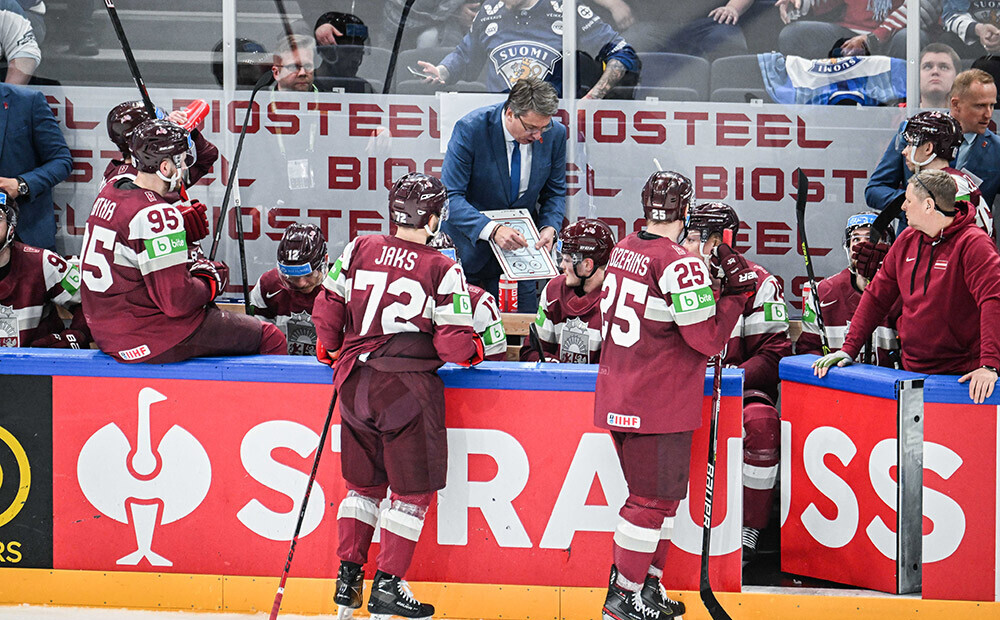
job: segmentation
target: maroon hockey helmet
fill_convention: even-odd
[[[119,104],[111,109],[107,117],[107,128],[109,137],[122,153],[128,153],[128,139],[137,126],[143,122],[154,118],[147,111],[142,101],[128,101]]]
[[[949,114],[936,111],[924,111],[907,120],[902,133],[904,139],[915,148],[927,142],[933,143],[933,153],[938,156],[950,161],[954,159],[963,140],[963,133],[959,122]]]
[[[616,243],[614,234],[608,225],[597,219],[583,219],[564,227],[559,236],[562,253],[574,255],[574,264],[585,258],[591,258],[597,267],[605,266],[608,262],[612,249]]]
[[[656,221],[672,221],[682,218],[685,208],[689,206],[693,192],[691,183],[689,179],[677,172],[671,171],[659,171],[652,174],[645,183],[641,196],[645,219]]]
[[[427,245],[435,249],[457,262],[460,262],[457,252],[456,246],[452,238],[447,234],[442,231],[438,231],[435,235],[428,240]]]
[[[5,249],[13,242],[18,219],[18,207],[15,199],[10,196],[4,191],[0,190],[0,213],[2,213],[7,224],[6,235],[0,239],[0,251]]]
[[[724,231],[729,230],[735,238],[740,226],[740,220],[732,206],[722,202],[708,202],[691,207],[688,212],[688,219],[686,227],[689,230],[697,230],[701,235],[701,242],[707,241],[710,235],[717,234],[724,237]]]
[[[447,191],[440,179],[424,174],[415,172],[406,174],[395,182],[390,191],[389,211],[392,221],[399,226],[422,228],[428,224],[432,215],[437,215],[442,220],[447,219]]]
[[[130,136],[128,142],[129,150],[133,156],[137,169],[143,172],[151,173],[158,171],[160,163],[165,159],[186,155],[189,149],[188,132],[180,126],[166,119],[146,120],[136,127]],[[174,159],[179,168],[181,163]]]
[[[279,272],[286,277],[300,277],[309,275],[326,264],[328,258],[326,241],[317,225],[295,223],[286,228],[277,248],[277,264]]]

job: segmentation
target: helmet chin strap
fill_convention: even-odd
[[[441,230],[442,221],[439,218],[437,226],[434,230],[430,230],[429,224],[425,224],[423,228],[426,233],[433,237]]]
[[[578,289],[580,293],[582,293],[586,283],[589,278],[593,276],[597,268],[596,264],[588,275],[584,276],[580,274],[577,269],[578,264],[573,264],[573,273],[580,281],[578,286],[573,288]],[[583,262],[581,259],[581,264]]]
[[[851,259],[851,251],[849,246],[845,244],[844,250],[848,260],[848,268],[851,274],[857,275],[856,266]]]
[[[184,176],[180,168],[175,165],[175,173],[170,177],[163,175],[159,168],[155,171],[158,178],[159,178],[168,184],[167,192],[170,193],[177,191],[179,188]]]
[[[911,146],[910,151],[908,155],[908,160],[915,166],[919,169],[928,164],[935,159],[936,155],[932,151],[926,160],[922,162],[918,162],[914,160],[913,155],[916,148]]]

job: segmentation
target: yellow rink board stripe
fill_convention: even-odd
[[[236,612],[250,613],[270,610],[278,581],[277,577],[255,577],[156,573],[85,571],[4,568],[0,570],[0,604],[28,604]],[[717,593],[721,603],[735,619],[830,618],[850,618],[880,620],[945,617],[972,620],[1000,618],[1000,603],[923,600],[913,597],[897,597],[853,591],[832,595],[788,594],[780,592]],[[435,604],[438,618],[475,618],[505,620],[599,620],[605,589],[535,586],[413,582],[418,598]],[[333,579],[289,578],[281,608],[288,613],[333,615],[337,612],[332,602]],[[686,620],[710,620],[696,592],[671,592],[673,596],[687,605]],[[357,615],[366,616],[362,608]]]

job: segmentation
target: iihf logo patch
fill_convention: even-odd
[[[506,81],[508,88],[513,86],[518,80],[529,77],[534,77],[544,80],[552,73],[555,65],[562,57],[561,52],[549,46],[533,41],[514,41],[502,45],[494,49],[490,54],[490,58],[498,75],[502,76]]]

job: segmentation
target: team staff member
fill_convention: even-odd
[[[604,222],[594,219],[584,219],[568,225],[560,232],[561,250],[560,266],[562,274],[550,280],[543,291],[535,322],[542,349],[546,357],[565,363],[598,363],[601,349],[601,317],[600,306],[606,266],[615,242],[614,234]],[[522,347],[521,360],[526,361],[539,361],[539,353],[529,347]]]
[[[328,258],[326,241],[317,225],[295,223],[286,228],[277,249],[277,267],[262,274],[250,295],[254,315],[275,323],[287,338],[289,355],[316,355],[316,331],[312,319],[313,307],[328,269]]]
[[[774,498],[780,453],[780,420],[775,405],[778,398],[778,365],[781,358],[792,354],[792,347],[788,332],[788,321],[782,286],[779,280],[760,265],[747,261],[757,277],[758,287],[755,295],[746,298],[742,314],[726,345],[722,361],[726,366],[742,368],[744,372],[743,451],[743,526],[742,535],[744,564],[755,559],[760,531],[767,527]],[[709,265],[715,247],[723,243],[723,233],[728,230],[735,239],[740,227],[740,217],[731,206],[719,201],[690,207],[686,235],[681,245],[690,253],[700,257]],[[721,282],[712,278],[712,289],[717,292],[721,287]]]
[[[364,571],[380,503],[391,485],[390,506],[381,515],[382,539],[367,610],[373,615],[425,618],[433,615],[434,606],[416,601],[404,578],[422,529],[424,517],[436,491],[444,488],[447,471],[447,437],[444,422],[444,385],[436,371],[445,361],[469,365],[483,361],[483,345],[473,330],[472,309],[462,267],[427,244],[447,214],[447,192],[441,181],[427,175],[412,172],[397,180],[390,191],[389,216],[397,226],[394,236],[366,235],[349,242],[329,272],[313,310],[318,335],[317,358],[334,366],[334,385],[338,392],[341,415],[341,464],[348,492],[338,511],[339,566],[335,597],[341,619],[362,605]]]
[[[212,302],[228,282],[228,268],[224,263],[200,258],[189,263],[189,239],[181,213],[163,197],[177,190],[183,175],[188,136],[185,130],[169,120],[150,120],[138,126],[129,140],[129,150],[136,159],[138,170],[135,180],[122,179],[101,189],[87,221],[81,259],[82,283],[81,293],[85,316],[100,349],[121,362],[169,363],[199,356],[251,354],[283,354],[286,349],[285,338],[275,326],[244,315],[220,311]]]
[[[707,265],[674,242],[682,233],[692,191],[690,180],[675,172],[659,171],[650,176],[641,193],[647,228],[620,241],[612,251],[606,272],[601,306],[603,343],[595,396],[595,426],[611,431],[629,492],[614,537],[614,560],[603,614],[617,620],[652,620],[684,614],[684,605],[669,598],[661,582],[674,516],[687,491],[692,434],[701,424],[705,369],[709,356],[719,354],[741,316],[747,294],[755,292],[757,275],[743,257],[724,244],[716,247],[713,269],[722,271],[721,298],[716,302]]]
[[[850,216],[846,222],[844,247],[848,257],[848,268],[817,283],[817,296],[803,296],[802,332],[794,345],[797,354],[822,354],[822,340],[817,317],[816,298],[818,298],[828,342],[832,350],[838,350],[843,346],[850,322],[871,279],[859,272],[855,249],[870,242],[871,227],[877,217],[875,212],[864,212]],[[874,330],[873,359],[862,358],[864,362],[895,369],[899,364],[899,341],[895,326],[900,314],[898,302]],[[885,233],[890,241],[895,237],[891,229]]]
[[[448,189],[450,216],[443,224],[443,231],[453,239],[470,283],[481,287],[497,298],[501,269],[489,245],[491,240],[504,250],[514,251],[527,246],[525,238],[514,229],[492,221],[483,212],[505,209],[528,209],[538,227],[540,238],[535,247],[549,250],[562,223],[565,209],[565,156],[566,128],[552,118],[558,109],[558,98],[552,86],[538,79],[530,78],[516,82],[506,102],[478,109],[468,114],[456,123],[443,163],[441,179]],[[532,313],[536,312],[538,295],[536,281],[530,280],[518,282],[518,311]]]
[[[909,225],[890,248],[881,267],[867,288],[854,315],[842,350],[825,356],[814,363],[815,375],[824,377],[830,366],[851,364],[872,332],[899,299],[903,306],[897,326],[902,347],[901,355],[903,368],[908,371],[935,374],[962,374],[959,383],[969,382],[970,398],[977,404],[992,395],[1000,364],[1000,257],[991,239],[975,225],[975,214],[968,203],[954,201],[956,186],[953,178],[945,171],[926,171],[910,177],[903,206]]]
[[[86,348],[91,340],[81,309],[79,292],[80,274],[79,268],[52,252],[25,245],[15,240],[18,217],[18,210],[13,199],[0,191],[0,347]],[[73,312],[72,326],[66,329],[53,304],[59,305]]]

